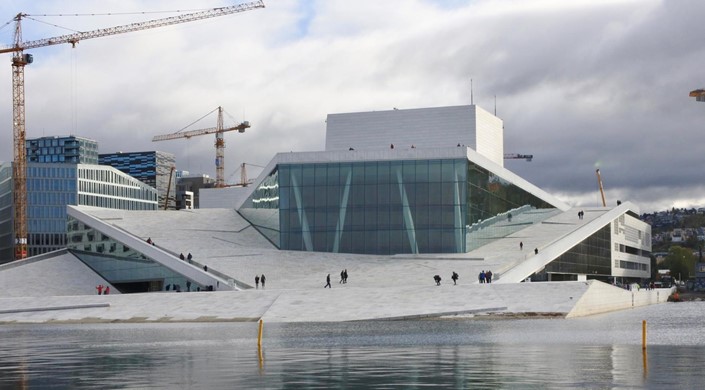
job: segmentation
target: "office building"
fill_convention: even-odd
[[[164,208],[171,209],[175,208],[176,189],[175,158],[173,154],[159,151],[146,151],[144,152],[122,152],[103,154],[99,154],[99,164],[113,167],[157,189],[159,208]],[[167,196],[169,197],[168,202],[165,201]]]
[[[89,164],[98,164],[98,145],[97,141],[81,137],[71,136],[51,136],[25,140],[27,162],[52,163]]]
[[[156,190],[149,186],[111,167],[85,164],[53,163],[28,163],[27,172],[27,212],[29,257],[66,247],[67,205],[79,205],[127,210],[153,210],[157,208]],[[5,163],[0,166],[0,263],[11,261],[13,257],[13,221],[14,215],[12,211],[12,168],[10,163]]]

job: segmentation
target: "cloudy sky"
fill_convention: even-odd
[[[99,140],[100,152],[162,150],[176,154],[178,169],[215,176],[213,136],[151,143],[152,136],[178,131],[219,106],[224,106],[226,126],[248,119],[253,127],[245,133],[226,133],[226,178],[233,183],[239,181],[238,164],[246,162],[251,177],[278,152],[323,150],[325,142],[325,118],[332,113],[471,104],[471,78],[475,104],[497,114],[505,123],[505,153],[534,154],[534,161],[508,160],[504,166],[574,206],[596,206],[601,203],[594,169],[600,168],[608,204],[631,199],[646,213],[673,207],[705,207],[705,104],[687,96],[690,91],[705,86],[704,1],[610,0],[355,0],[265,0],[266,8],[181,25],[82,41],[73,49],[68,45],[32,49],[35,61],[25,70],[27,138],[71,134]],[[174,15],[152,11],[197,10],[234,4],[227,0],[7,0],[0,2],[0,23],[10,22],[19,11],[34,16],[23,21],[23,37],[26,41]],[[12,160],[12,108],[10,55],[5,53],[5,74],[0,83],[0,161]],[[12,44],[14,22],[0,29],[0,44]],[[214,127],[217,119],[213,113],[188,129]],[[97,14],[92,16],[58,16],[54,14]]]

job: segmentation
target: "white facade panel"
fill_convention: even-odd
[[[389,149],[393,144],[395,148],[407,149],[413,146],[417,148],[444,148],[454,146],[458,144],[476,149],[476,105],[460,106],[353,113],[329,114],[327,118],[326,151],[355,149],[360,150]]]
[[[201,188],[199,191],[199,208],[203,209],[210,208],[234,209],[244,201],[250,193],[252,189],[248,187],[227,187],[225,188]]]
[[[503,130],[503,121],[497,117],[479,107],[475,106],[476,112],[476,145],[475,150],[480,154],[486,157],[500,166],[504,166]]]
[[[651,270],[650,257],[641,255],[633,252],[638,251],[651,252],[651,226],[648,224],[628,214],[623,214],[612,222],[612,275],[623,277],[636,277],[648,279],[651,274]]]

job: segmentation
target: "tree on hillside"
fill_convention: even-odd
[[[686,248],[679,246],[673,246],[669,249],[669,253],[662,264],[662,268],[666,268],[670,270],[670,273],[673,278],[680,278],[684,280],[688,279],[691,273],[694,273],[695,263],[696,260],[691,249]]]

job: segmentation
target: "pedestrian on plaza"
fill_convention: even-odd
[[[453,280],[455,286],[458,283],[456,283],[459,277],[459,275],[454,271],[453,270],[451,279]]]
[[[520,250],[523,250],[523,242],[520,242],[519,247],[520,245]]]
[[[345,274],[344,270],[341,270],[340,277],[339,285],[340,284],[342,284],[344,282]]]
[[[490,270],[488,270],[485,277],[486,279],[486,283],[491,283],[492,278],[493,274]]]
[[[538,248],[534,248],[536,249],[534,251],[536,256],[538,253]]]
[[[263,290],[265,287],[265,276],[263,273],[260,278],[261,283]]]
[[[187,258],[188,261],[190,262],[192,259],[192,255],[189,251]]]
[[[205,264],[203,268],[205,272],[208,272],[208,269],[207,264],[206,266]]]
[[[108,286],[106,286],[104,291],[104,295],[108,295],[110,292],[110,287]]]
[[[256,275],[255,277],[256,289],[258,289],[259,285],[260,278],[259,275]]]
[[[153,242],[151,239],[151,237],[149,237],[146,242],[151,245]]]
[[[187,281],[186,284],[187,288],[187,292],[190,292],[191,282],[192,281]]]
[[[486,277],[485,271],[483,269],[479,275],[479,283],[485,283]]]
[[[441,278],[439,275],[435,275],[434,278],[435,281],[437,286],[440,286]]]
[[[96,286],[97,292],[98,290],[98,295],[102,295],[102,293],[104,286],[101,284],[100,284]]]
[[[185,258],[183,254],[184,253],[180,253],[179,259],[180,257],[181,260],[185,260]]]
[[[344,276],[343,280],[343,284],[346,284],[347,283],[348,273],[346,268],[343,272]]]
[[[330,283],[330,274],[328,274],[326,278],[326,286],[325,284],[324,288],[329,287],[327,288],[332,288],[331,284]]]

